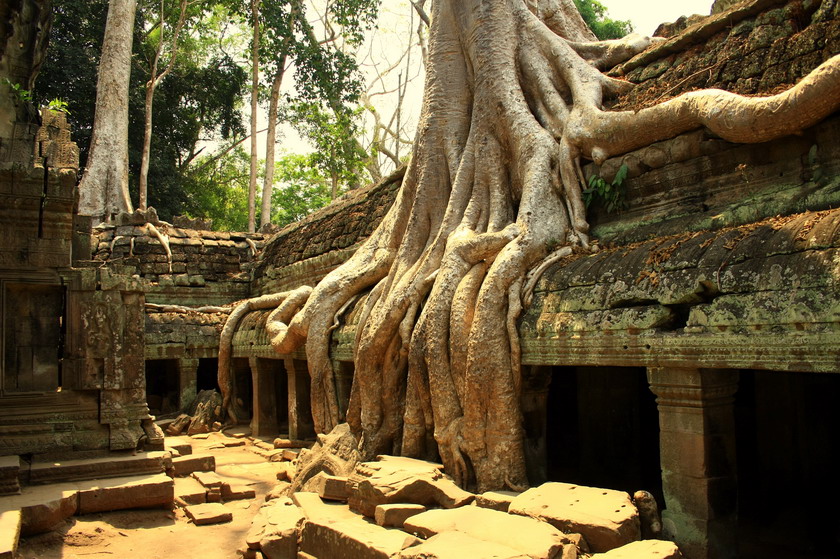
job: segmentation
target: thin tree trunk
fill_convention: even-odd
[[[263,225],[270,223],[271,217],[271,196],[273,187],[275,158],[275,149],[277,134],[277,124],[279,99],[284,73],[286,57],[284,55],[278,65],[278,72],[275,76],[272,85],[271,96],[268,117],[268,131],[266,143],[266,152],[265,175],[262,194],[261,215],[260,223]]]
[[[133,211],[128,190],[128,99],[133,32],[137,0],[110,0],[98,75],[95,117],[88,164],[79,186],[79,214],[93,217],[98,220],[109,220],[114,214]]]
[[[149,166],[153,116],[153,101],[156,88],[159,84],[171,71],[175,63],[178,39],[186,18],[187,0],[181,0],[179,18],[173,36],[169,63],[164,71],[159,76],[157,72],[158,66],[163,49],[164,4],[162,0],[160,7],[160,17],[159,24],[161,32],[161,37],[153,61],[150,72],[150,78],[146,85],[144,135],[144,141],[142,150],[140,175],[138,181],[139,198],[138,205],[139,209],[145,210],[147,206],[147,197],[148,187],[147,182]]]
[[[248,218],[248,232],[255,233],[255,200],[257,181],[257,168],[258,158],[257,149],[258,145],[256,132],[257,123],[259,77],[259,0],[251,0],[251,9],[253,20],[252,70],[251,113],[250,121],[251,139],[250,170],[250,176],[248,198],[249,213]]]

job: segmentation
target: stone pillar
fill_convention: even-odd
[[[199,363],[199,359],[195,358],[180,358],[178,362],[179,388],[179,408],[182,412],[186,412],[195,399],[197,394],[197,374]]]
[[[284,361],[288,377],[289,439],[303,440],[314,436],[314,429],[311,411],[310,384],[310,378],[305,361],[295,360],[287,357]]]
[[[660,451],[665,508],[663,512],[664,536],[676,542],[687,559],[719,559],[737,556],[737,515],[736,442],[734,408],[734,395],[737,389],[738,372],[729,370],[676,368],[648,368],[648,378],[651,389],[657,396],[660,426]]]
[[[268,360],[251,357],[249,361],[252,375],[253,405],[252,417],[250,428],[253,436],[275,436],[279,433],[277,421],[277,409],[275,379],[273,368]]]

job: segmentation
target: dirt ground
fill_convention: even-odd
[[[237,550],[245,548],[245,536],[267,493],[276,485],[277,463],[268,462],[248,438],[244,446],[225,447],[225,443],[232,444],[243,440],[219,433],[214,433],[204,440],[187,437],[179,438],[192,444],[194,454],[209,453],[215,456],[217,474],[232,485],[248,485],[255,490],[256,495],[254,499],[225,502],[224,506],[234,514],[231,522],[214,525],[198,526],[193,524],[180,507],[169,509],[128,510],[72,517],[55,531],[21,539],[18,553],[21,559],[61,559],[101,557],[163,559],[199,557],[203,559],[230,559],[240,556]]]

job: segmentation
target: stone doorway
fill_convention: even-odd
[[[180,371],[177,359],[163,359],[161,360],[146,360],[145,365],[146,400],[152,415],[159,416],[179,412],[180,389],[179,382]]]
[[[836,520],[836,504],[840,496],[840,487],[837,482],[838,463],[836,458],[840,453],[840,374],[791,373],[742,370],[735,403],[738,477],[738,515],[739,557],[793,556],[807,558],[835,558],[840,541]]]
[[[622,490],[631,494],[640,489],[650,491],[656,498],[661,507],[663,502],[659,454],[659,423],[655,397],[649,389],[645,368],[593,367],[547,367],[549,375],[545,403],[545,480],[566,482]]]

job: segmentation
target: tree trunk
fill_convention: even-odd
[[[136,0],[110,0],[98,75],[96,106],[88,163],[79,186],[79,214],[106,220],[121,212],[132,212],[128,189],[128,98],[133,32],[136,7]]]
[[[375,232],[347,262],[322,279],[274,346],[282,354],[305,342],[311,378],[312,411],[317,431],[328,432],[338,421],[338,406],[329,349],[334,319],[356,295],[367,292],[357,317],[354,379],[347,419],[359,439],[363,460],[385,452],[440,460],[459,483],[482,490],[527,487],[520,405],[520,351],[516,322],[527,296],[525,273],[549,256],[549,246],[588,248],[588,229],[582,197],[581,157],[600,160],[703,125],[729,140],[756,142],[795,132],[814,123],[840,106],[840,56],[834,57],[788,92],[768,98],[745,98],[719,91],[695,92],[639,112],[603,112],[601,99],[630,85],[604,76],[597,69],[630,57],[647,47],[651,41],[634,35],[619,41],[596,42],[570,0],[439,0],[434,3],[423,111],[411,161],[394,204]]]
[[[258,158],[257,149],[258,145],[257,138],[257,122],[259,79],[259,42],[260,38],[259,25],[259,0],[251,0],[251,10],[253,21],[252,66],[251,112],[250,123],[251,140],[250,167],[250,176],[248,198],[248,232],[255,233],[255,200],[257,181],[257,166]]]
[[[268,115],[268,128],[266,144],[266,151],[265,174],[262,194],[261,215],[261,225],[265,225],[271,222],[271,196],[273,188],[275,157],[275,150],[277,138],[277,123],[279,98],[284,74],[285,60],[284,56],[278,66],[278,71],[272,83],[271,96]]]
[[[149,165],[153,118],[153,101],[156,88],[159,84],[173,68],[175,63],[178,45],[178,39],[186,18],[186,12],[188,5],[188,0],[180,0],[180,15],[173,34],[171,45],[170,59],[164,71],[158,74],[158,67],[164,46],[163,31],[165,20],[164,5],[161,1],[159,23],[161,35],[150,70],[150,78],[146,85],[144,132],[144,139],[141,158],[141,168],[138,180],[138,208],[145,211],[147,204],[148,184],[147,184]]]

